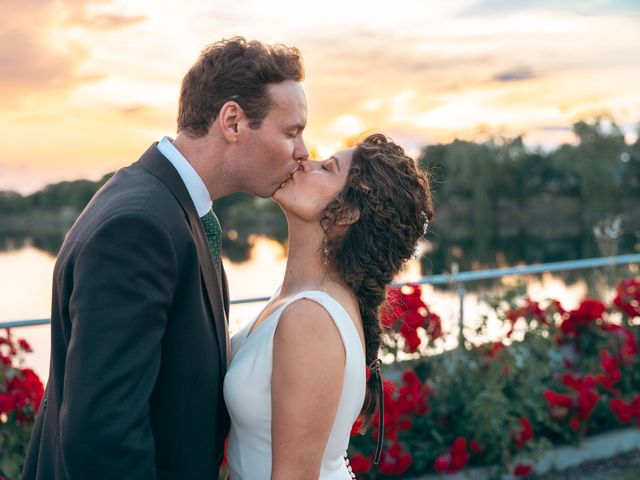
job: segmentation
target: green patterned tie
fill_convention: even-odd
[[[222,269],[221,254],[222,232],[221,226],[217,217],[212,209],[204,215],[201,220],[207,239],[208,243],[214,262],[220,286],[222,286]]]

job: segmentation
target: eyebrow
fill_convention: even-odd
[[[334,160],[336,165],[339,172],[341,171],[340,166],[340,164],[338,158],[334,156],[332,156],[329,158]]]

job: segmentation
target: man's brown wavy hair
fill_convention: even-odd
[[[357,145],[353,157],[345,188],[325,207],[321,224],[327,236],[329,260],[358,300],[365,338],[367,366],[377,359],[381,340],[381,327],[379,321],[379,309],[386,297],[386,289],[403,266],[414,254],[417,242],[424,234],[426,222],[431,221],[433,214],[433,203],[427,174],[419,168],[414,160],[405,154],[404,149],[382,134],[372,134]],[[373,375],[367,385],[367,394],[362,413],[368,422],[378,406],[378,400],[373,390]],[[354,213],[360,216],[342,235],[332,235],[332,229],[342,218],[353,217]]]
[[[241,37],[233,37],[208,45],[201,53],[198,59],[185,76],[182,83],[177,123],[178,129],[195,138],[206,135],[212,122],[218,117],[222,105],[230,100],[236,101],[249,119],[249,126],[253,129],[259,128],[270,109],[272,104],[270,96],[266,90],[268,85],[282,82],[288,80],[301,81],[305,78],[301,54],[298,49],[280,44],[266,45],[257,41],[248,41]]]

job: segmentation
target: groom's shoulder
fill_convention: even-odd
[[[118,170],[94,196],[76,221],[69,234],[70,238],[80,239],[84,238],[101,225],[113,219],[129,217],[133,215],[152,220],[163,226],[166,230],[175,232],[188,229],[186,222],[186,214],[169,186],[159,178],[141,167],[136,163]]]
[[[181,209],[180,205],[170,187],[159,178],[135,164],[121,169],[96,193],[89,206],[107,214],[125,211],[136,211],[162,214],[163,218],[172,213],[179,213]]]

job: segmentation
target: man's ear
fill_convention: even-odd
[[[339,214],[337,219],[336,224],[337,225],[345,226],[354,224],[359,220],[360,216],[360,212],[358,208],[352,205],[344,205]]]
[[[238,141],[239,127],[245,118],[244,112],[238,103],[234,101],[229,101],[222,105],[218,118],[220,131],[228,142],[234,143]]]

